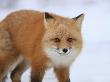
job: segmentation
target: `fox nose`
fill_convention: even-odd
[[[65,47],[62,51],[65,53],[68,51],[67,47],[66,49]]]

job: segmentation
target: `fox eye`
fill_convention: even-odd
[[[72,38],[68,38],[67,41],[70,42],[76,41],[76,39]]]
[[[52,39],[52,40],[57,43],[61,41],[60,40],[59,38],[56,38]]]

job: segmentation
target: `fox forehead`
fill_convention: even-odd
[[[61,24],[53,27],[51,27],[46,30],[46,35],[51,38],[52,37],[60,37],[58,38],[63,37],[65,36],[66,37],[78,37],[80,35],[80,31],[76,29],[75,29],[74,25],[73,27],[66,26],[68,25]]]
[[[52,19],[48,21],[47,25],[48,29],[49,27],[52,28],[50,27],[57,28],[55,27],[59,28],[62,27],[60,28],[70,27],[74,27],[75,25],[75,21],[70,19],[58,18],[60,19]]]
[[[50,20],[46,25],[47,28],[46,31],[50,32],[54,31],[52,32],[56,33],[54,32],[62,34],[65,33],[63,34],[67,33],[65,34],[70,33],[68,34],[72,33],[75,33],[76,30],[76,32],[80,32],[80,31],[79,27],[78,29],[74,21],[72,20],[70,20],[66,21],[66,19],[62,20],[56,20],[58,19],[54,20]]]

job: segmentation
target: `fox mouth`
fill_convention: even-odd
[[[56,52],[62,56],[69,55],[70,52],[66,53],[62,53]]]

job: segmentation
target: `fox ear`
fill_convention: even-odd
[[[47,23],[48,25],[49,21],[53,20],[54,18],[52,15],[47,12],[44,13],[44,18],[45,28],[47,28]]]
[[[80,28],[81,28],[82,22],[84,18],[84,14],[81,14],[76,17],[71,19],[75,20],[76,25]]]
[[[48,13],[46,11],[45,14],[45,18],[47,22],[49,19],[53,19],[54,17]]]

